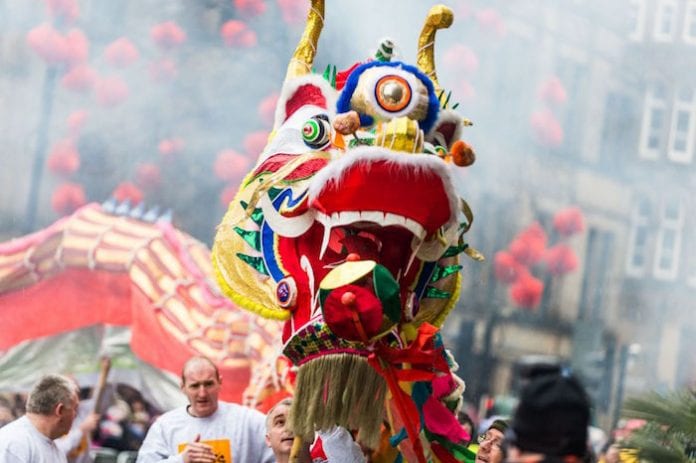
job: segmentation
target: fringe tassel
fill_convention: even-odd
[[[349,354],[330,354],[310,361],[300,366],[297,377],[296,392],[291,408],[289,420],[291,428],[296,435],[309,442],[314,440],[315,430],[324,430],[336,425],[359,431],[358,438],[362,443],[371,448],[376,448],[379,444],[381,426],[385,416],[385,407],[386,382],[367,362],[366,358]]]

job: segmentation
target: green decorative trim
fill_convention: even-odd
[[[468,247],[467,243],[461,242],[463,243],[457,244],[459,245],[449,247],[441,257],[442,258],[453,257],[461,253]]]
[[[260,227],[264,220],[262,209],[258,208],[255,208],[251,214],[249,216],[252,220],[255,223]],[[240,201],[241,206],[246,210],[249,206],[249,204],[244,201]]]
[[[245,242],[246,242],[254,249],[260,252],[261,250],[261,235],[259,231],[251,231],[245,230],[239,227],[234,227],[235,232],[243,238]]]
[[[464,266],[457,264],[453,265],[443,266],[438,265],[432,275],[430,282],[433,283],[438,281],[450,275],[459,271]]]
[[[450,297],[450,293],[431,286],[427,287],[426,292],[424,296],[425,298],[442,299],[449,299]]]
[[[255,257],[247,255],[241,253],[237,253],[236,256],[243,261],[252,267],[258,272],[265,275],[270,276],[270,274],[266,267],[262,257]]]

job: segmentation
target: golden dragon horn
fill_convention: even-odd
[[[436,93],[439,96],[441,92],[441,88],[438,82],[434,62],[434,53],[435,35],[437,30],[447,28],[452,24],[454,15],[451,9],[444,5],[435,5],[429,11],[419,37],[418,43],[417,66],[423,72],[430,78],[434,85]]]
[[[324,13],[325,9],[324,0],[312,0],[310,8],[307,17],[305,28],[302,36],[289,63],[285,79],[286,80],[308,74],[312,71],[312,66],[314,58],[316,54],[318,41],[324,22]]]

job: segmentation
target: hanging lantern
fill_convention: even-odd
[[[70,139],[64,139],[55,143],[47,159],[47,168],[54,174],[67,177],[77,171],[80,165],[80,158],[74,142]]]
[[[251,17],[263,14],[266,10],[266,6],[263,0],[235,0],[233,1],[235,9],[243,16],[246,17]]]
[[[563,105],[567,100],[567,93],[562,83],[559,78],[555,76],[551,76],[542,83],[539,88],[539,96],[545,103],[553,105]]]
[[[244,48],[249,48],[255,46],[257,43],[257,36],[255,31],[248,27],[248,25],[242,21],[238,20],[230,20],[225,22],[221,28],[221,35],[226,46],[235,48],[239,47]]]
[[[136,167],[135,180],[136,185],[144,190],[151,191],[160,187],[162,183],[161,171],[158,165],[151,163],[141,163]]]
[[[119,77],[107,77],[109,78],[98,79],[94,86],[95,97],[98,104],[105,107],[111,107],[122,103],[129,97],[129,89],[126,83]]]
[[[495,254],[493,266],[495,278],[503,283],[508,284],[516,281],[526,268],[516,260],[512,254],[506,251],[500,251]]]
[[[214,172],[217,178],[226,181],[235,181],[240,179],[247,170],[249,162],[247,157],[231,149],[227,149],[219,152],[214,165]]]
[[[61,85],[67,89],[77,92],[87,92],[93,87],[94,83],[98,77],[96,72],[90,67],[86,65],[79,65],[71,68],[61,79]]]
[[[243,142],[244,147],[246,152],[247,153],[253,156],[257,156],[258,154],[262,153],[268,141],[269,132],[265,131],[257,131],[251,133],[246,136]]]
[[[173,21],[163,22],[152,27],[151,32],[151,37],[157,46],[164,50],[169,50],[177,47],[184,43],[187,37],[185,32]]]
[[[275,115],[275,111],[279,95],[277,92],[274,92],[262,99],[258,107],[258,112],[259,116],[265,125],[272,126],[274,122]]]
[[[304,0],[278,0],[278,5],[280,8],[283,21],[289,25],[294,25],[301,24],[307,16],[307,2]]]
[[[535,137],[539,143],[545,146],[554,148],[558,147],[563,143],[564,135],[561,125],[551,111],[547,109],[542,109],[532,113],[530,120],[530,124],[533,130]]]
[[[527,272],[518,278],[518,279],[509,289],[509,296],[514,305],[526,309],[534,309],[538,307],[541,301],[544,287],[544,283]]]
[[[51,205],[53,210],[58,214],[62,216],[70,214],[79,208],[86,204],[86,198],[84,190],[81,185],[74,183],[63,183],[54,190],[51,199]]]
[[[553,219],[553,226],[563,237],[571,236],[584,230],[584,218],[581,210],[577,207],[569,207],[556,213]]]
[[[512,256],[520,263],[524,265],[532,265],[540,261],[543,256],[547,241],[547,237],[545,232],[539,223],[535,222],[518,234],[509,245],[509,250]]]
[[[137,204],[143,201],[143,193],[137,186],[130,182],[121,182],[115,189],[111,195],[119,202],[123,202],[127,200],[132,204]]]
[[[140,55],[134,44],[129,39],[122,37],[113,42],[105,49],[104,54],[106,61],[114,67],[123,68],[132,64],[138,60]]]
[[[49,64],[61,64],[67,61],[68,49],[68,45],[66,39],[47,22],[35,27],[28,32],[26,38],[28,44],[33,51]]]
[[[574,271],[578,265],[578,260],[576,254],[570,247],[565,244],[558,244],[545,251],[544,260],[548,272],[556,276],[565,274]]]
[[[67,48],[66,63],[73,66],[79,64],[83,64],[87,62],[89,57],[89,41],[81,29],[71,29],[66,34],[65,39]]]

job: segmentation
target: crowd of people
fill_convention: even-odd
[[[26,397],[25,413],[17,418],[9,401],[4,400],[1,410],[11,414],[0,429],[0,463],[47,463],[60,462],[83,463],[91,461],[90,445],[111,443],[115,449],[137,450],[137,463],[171,462],[196,463],[286,463],[290,461],[305,463],[367,463],[385,460],[360,444],[349,430],[337,426],[317,433],[317,443],[303,443],[293,435],[288,426],[292,398],[283,399],[265,414],[253,409],[219,400],[221,380],[217,366],[207,357],[193,357],[182,367],[181,388],[189,404],[164,413],[153,420],[145,403],[139,398],[127,402],[122,399],[111,405],[104,416],[96,411],[88,399],[79,400],[80,389],[74,380],[65,376],[52,374],[41,377]],[[588,442],[588,429],[590,422],[590,403],[582,386],[572,375],[560,370],[527,378],[513,416],[495,418],[484,425],[478,438],[472,438],[468,444],[475,456],[474,463],[578,463],[589,462],[616,463],[620,461],[618,445],[610,441],[600,455],[594,455]],[[469,435],[476,436],[475,422],[463,413],[459,419]]]

